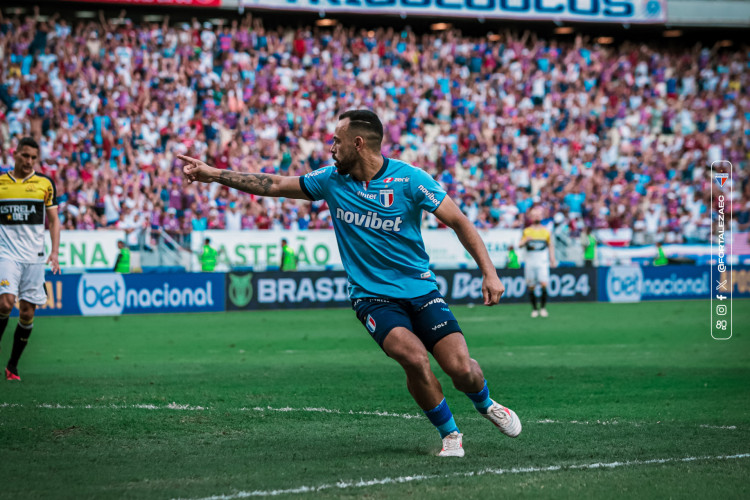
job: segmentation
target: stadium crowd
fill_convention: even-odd
[[[200,229],[330,228],[332,223],[325,203],[242,196],[218,185],[185,185],[175,154],[195,155],[218,167],[295,176],[325,165],[337,115],[347,109],[364,107],[377,111],[385,126],[384,153],[421,166],[441,181],[478,229],[521,227],[531,205],[541,204],[559,229],[575,237],[585,228],[632,230],[633,243],[707,241],[711,232],[710,203],[711,163],[727,159],[735,165],[731,199],[737,230],[750,228],[750,189],[747,166],[750,159],[750,51],[702,46],[671,48],[657,44],[600,45],[580,35],[542,41],[530,32],[473,38],[454,30],[418,35],[410,30],[334,28],[266,29],[261,20],[249,15],[221,26],[195,20],[190,24],[134,23],[126,19],[69,22],[60,17],[0,18],[0,167],[12,168],[12,147],[21,136],[32,135],[40,142],[42,170],[56,180],[64,229],[126,228],[132,244],[150,228],[162,228],[178,238]],[[424,227],[438,227],[437,219],[427,215]]]

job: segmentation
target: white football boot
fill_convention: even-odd
[[[501,405],[493,400],[491,400],[493,404],[489,408],[487,413],[481,414],[486,418],[492,422],[501,432],[510,437],[515,438],[522,432],[522,426],[520,420],[514,411]]]
[[[537,310],[533,310],[531,313],[531,318],[537,318],[539,315],[539,311]]]
[[[545,318],[549,316],[547,311],[546,308],[542,308],[540,311],[540,313],[541,317]]]
[[[443,438],[443,446],[441,451],[437,456],[444,457],[463,457],[465,454],[462,444],[462,440],[463,434],[454,431]]]

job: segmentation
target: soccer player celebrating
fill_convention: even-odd
[[[333,218],[334,228],[343,263],[349,279],[349,294],[358,318],[387,355],[399,363],[405,371],[408,390],[441,435],[443,446],[440,456],[464,456],[462,437],[444,397],[441,386],[431,369],[428,353],[432,355],[459,391],[466,393],[478,411],[508,436],[517,437],[523,428],[516,413],[491,399],[481,368],[471,356],[459,325],[440,293],[429,264],[420,229],[423,209],[429,211],[455,231],[461,242],[478,264],[483,274],[482,288],[485,306],[497,304],[504,289],[482,241],[474,227],[435,180],[420,168],[381,155],[383,126],[376,114],[366,110],[353,110],[340,114],[330,151],[336,164],[296,177],[234,172],[213,168],[196,159],[179,156],[185,162],[184,173],[189,181],[216,182],[251,194],[327,201]]]
[[[34,139],[27,137],[20,140],[14,154],[14,171],[0,176],[0,339],[8,323],[9,317],[17,298],[19,299],[19,319],[15,332],[11,355],[5,370],[6,379],[10,381],[20,381],[17,365],[31,334],[36,306],[46,303],[44,251],[45,221],[49,220],[49,227],[52,246],[47,262],[55,274],[60,272],[58,260],[60,233],[60,225],[56,203],[56,190],[53,182],[49,177],[35,172],[34,168],[40,148]]]
[[[539,316],[547,317],[548,313],[546,309],[547,291],[550,273],[550,267],[556,267],[554,252],[554,247],[549,230],[541,224],[542,216],[542,207],[535,207],[530,212],[531,225],[524,229],[519,246],[526,248],[524,272],[527,283],[532,309],[531,317],[535,318]],[[537,308],[536,285],[541,286],[541,309]]]

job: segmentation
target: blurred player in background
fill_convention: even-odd
[[[25,137],[20,140],[14,154],[14,170],[0,176],[0,339],[6,328],[17,298],[19,302],[19,320],[15,332],[11,355],[5,370],[6,379],[10,381],[20,381],[17,365],[31,334],[36,306],[46,304],[44,244],[45,221],[48,221],[51,240],[51,252],[46,262],[50,265],[54,273],[60,273],[58,258],[60,237],[60,229],[54,181],[45,175],[36,173],[34,167],[39,156],[39,146],[33,138]]]
[[[547,317],[548,313],[546,309],[547,291],[550,273],[550,267],[556,267],[554,252],[554,246],[549,229],[541,224],[542,216],[542,207],[535,207],[529,213],[531,225],[524,229],[519,246],[526,249],[526,255],[524,268],[532,309],[531,317],[535,318],[539,316]],[[536,290],[537,285],[541,286],[540,309],[537,302]]]
[[[131,251],[127,246],[125,241],[119,240],[117,243],[119,253],[113,269],[114,272],[123,273],[129,273],[131,264]]]
[[[292,271],[296,270],[297,266],[297,257],[289,244],[287,239],[283,238],[281,241],[281,246],[282,250],[280,271]]]
[[[581,236],[581,241],[584,251],[584,267],[588,268],[596,266],[596,248],[598,241],[589,227],[586,227]]]
[[[438,183],[426,172],[409,164],[382,156],[383,125],[375,113],[364,110],[346,112],[339,116],[331,148],[335,165],[318,169],[300,177],[235,172],[213,168],[196,159],[179,156],[185,162],[184,173],[189,181],[214,182],[252,194],[326,201],[330,208],[339,249],[349,280],[349,294],[358,318],[387,355],[399,363],[406,372],[408,390],[441,435],[443,446],[439,456],[464,456],[462,437],[444,397],[441,386],[431,369],[428,353],[432,355],[459,391],[466,393],[478,411],[508,436],[515,437],[521,432],[521,423],[515,412],[492,400],[480,365],[470,357],[464,337],[456,319],[440,293],[425,250],[420,228],[423,210],[429,211],[454,231],[483,273],[482,291],[485,305],[496,305],[505,291],[479,234]]]

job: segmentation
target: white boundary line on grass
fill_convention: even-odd
[[[241,408],[240,411],[251,411],[262,412],[266,411],[281,412],[299,412],[297,411],[308,412],[327,413],[336,414],[361,415],[385,417],[393,417],[405,419],[415,419],[426,418],[422,415],[412,414],[405,414],[393,413],[385,411],[352,411],[354,410],[345,411],[334,409],[308,407],[300,408],[293,408],[289,407],[279,408],[268,407]]]
[[[106,405],[65,405],[57,403],[46,403],[34,405],[35,408],[52,409],[134,409],[157,410],[172,410],[199,411],[208,410],[209,408],[201,406],[183,405],[173,402],[169,404],[160,406],[151,404],[143,404],[121,405],[114,404]],[[13,403],[0,403],[0,408],[6,408],[23,407],[28,405]]]
[[[318,407],[303,407],[299,408],[287,407],[244,407],[237,409],[230,409],[230,411],[263,412],[307,412],[346,415],[358,415],[406,419],[423,419],[425,415],[417,414],[396,413],[385,411],[361,411],[333,409]],[[164,405],[143,404],[71,405],[56,403],[46,403],[34,405],[35,408],[52,409],[132,409],[155,410],[200,411],[210,411],[211,407],[196,405],[172,403]],[[661,424],[661,422],[622,422],[616,419],[609,420],[581,421],[576,420],[566,421],[547,419],[528,422],[539,424],[563,424],[586,425],[632,425],[637,427],[642,425]],[[711,425],[701,424],[701,428],[724,430],[738,430],[736,425]],[[23,407],[28,405],[16,403],[5,403],[0,403],[0,409],[7,408]]]
[[[230,500],[242,498],[275,496],[289,494],[295,494],[312,493],[330,489],[341,489],[362,488],[379,485],[398,484],[420,481],[488,475],[497,475],[548,472],[571,470],[609,469],[632,466],[700,461],[711,461],[750,458],[750,453],[733,455],[637,460],[622,462],[596,463],[562,466],[564,465],[556,465],[544,467],[528,467],[504,469],[487,468],[478,471],[460,472],[449,474],[420,475],[353,481],[343,481],[315,486],[302,486],[294,488],[278,490],[264,490],[242,491],[227,495],[216,495],[195,500]]]

